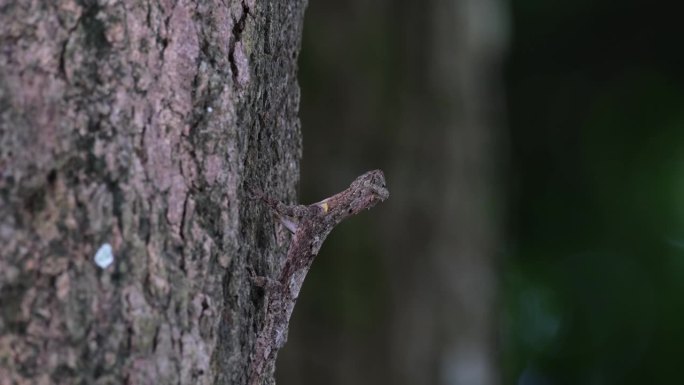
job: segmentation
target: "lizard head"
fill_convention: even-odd
[[[362,208],[369,208],[373,206],[377,203],[386,200],[389,196],[389,192],[386,186],[384,175],[381,170],[372,170],[360,176],[352,182],[350,189],[354,191],[354,195],[358,201],[355,206]]]

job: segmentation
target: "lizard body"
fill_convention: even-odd
[[[267,376],[267,369],[275,360],[277,353],[284,345],[287,339],[288,325],[297,299],[305,278],[324,241],[335,226],[347,218],[373,206],[389,197],[382,170],[374,170],[359,176],[347,189],[320,202],[310,205],[287,205],[257,193],[258,197],[274,211],[286,228],[294,233],[287,255],[276,279],[265,285],[268,304],[264,322],[253,351],[249,373],[249,385],[261,385]]]

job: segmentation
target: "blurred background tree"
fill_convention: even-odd
[[[291,324],[290,341],[280,357],[278,371],[280,384],[438,384],[442,383],[487,384],[498,383],[495,304],[496,280],[494,256],[501,242],[499,227],[503,195],[495,173],[504,147],[499,142],[505,135],[498,129],[503,111],[503,92],[500,88],[500,65],[506,42],[506,15],[496,1],[397,1],[311,2],[307,11],[300,70],[304,148],[302,171],[302,200],[309,203],[329,194],[367,168],[384,168],[392,196],[376,212],[343,225],[328,239],[306,283]]]
[[[547,384],[675,383],[684,339],[684,279],[684,177],[684,124],[683,53],[675,43],[681,34],[677,11],[641,1],[494,1],[320,0],[309,3],[300,67],[304,145],[301,198],[309,203],[340,189],[358,173],[377,166],[386,170],[392,196],[378,211],[345,224],[330,237],[314,267],[295,312],[289,342],[279,360],[279,383],[371,384],[483,384],[494,383]]]

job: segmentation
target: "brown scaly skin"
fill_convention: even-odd
[[[268,302],[267,311],[262,329],[258,337],[251,359],[249,378],[249,385],[260,385],[268,375],[267,370],[274,362],[278,351],[283,347],[287,339],[288,324],[305,277],[313,261],[325,239],[335,226],[347,218],[373,206],[389,197],[389,192],[386,186],[383,171],[374,170],[361,175],[345,190],[322,201],[311,205],[294,205],[290,206],[268,198],[261,194],[257,194],[281,219],[286,226],[294,233],[287,256],[277,279],[264,285]]]

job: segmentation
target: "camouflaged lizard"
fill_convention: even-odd
[[[362,211],[371,208],[389,197],[389,192],[386,186],[383,171],[373,170],[362,175],[352,182],[349,188],[320,202],[309,205],[287,205],[267,197],[261,193],[254,194],[272,209],[284,225],[293,235],[289,250],[276,279],[258,278],[251,272],[254,282],[266,290],[267,308],[265,319],[252,353],[249,374],[249,385],[260,385],[270,376],[269,367],[274,364],[277,353],[284,345],[287,339],[288,324],[305,277],[310,268],[324,241],[334,227],[345,219]]]

